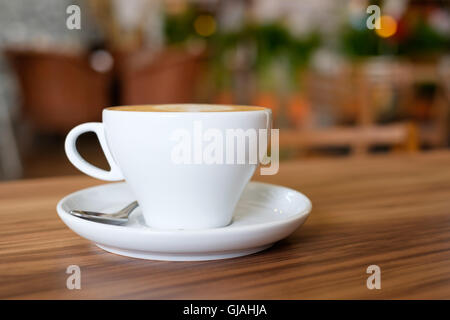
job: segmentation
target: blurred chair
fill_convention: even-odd
[[[430,110],[430,120],[422,124],[419,129],[420,131],[420,142],[433,147],[444,147],[448,145],[449,131],[450,87],[450,58],[448,57],[443,59],[438,63],[416,64],[413,66],[414,70],[414,81],[419,82],[432,83],[436,84],[436,89]]]
[[[311,106],[310,117],[302,122],[302,126],[297,129],[285,129],[280,131],[280,146],[285,147],[309,149],[320,147],[350,147],[352,154],[359,155],[366,154],[372,146],[381,145],[392,146],[396,149],[401,149],[409,151],[416,151],[419,147],[416,125],[410,121],[402,121],[385,124],[377,124],[377,107],[375,103],[378,92],[375,90],[395,87],[402,99],[397,100],[397,106],[401,111],[410,99],[408,79],[410,78],[404,66],[396,64],[386,64],[382,69],[376,60],[374,65],[369,64],[357,65],[345,65],[328,73],[319,72],[312,70],[306,75],[307,93]],[[335,121],[319,127],[315,109],[322,109],[322,114],[326,114]]]
[[[417,130],[415,125],[406,121],[405,123],[400,123],[384,125],[349,127],[335,127],[327,129],[308,129],[304,130],[298,129],[286,129],[280,130],[280,147],[285,147],[306,150],[323,147],[349,147],[353,155],[365,155],[369,147],[379,145],[391,146],[398,150],[403,150],[409,152],[414,152],[418,150]]]
[[[438,119],[442,119],[439,122],[439,130],[443,138],[441,142],[443,146],[448,146],[450,135],[449,125],[450,123],[450,56],[447,56],[441,63],[439,66],[439,83],[437,103],[438,115],[437,114]]]
[[[100,72],[92,69],[89,54],[68,54],[52,52],[16,49],[10,49],[5,52],[16,73],[20,87],[23,113],[33,128],[41,132],[65,134],[74,126],[81,123],[91,121],[97,121],[101,119],[101,110],[110,104],[109,94],[111,77],[110,72]]]

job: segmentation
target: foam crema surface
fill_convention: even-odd
[[[120,111],[151,112],[226,112],[249,111],[258,111],[265,110],[265,108],[253,106],[225,105],[194,104],[164,104],[162,105],[146,105],[126,106],[122,106],[106,108],[107,110]]]

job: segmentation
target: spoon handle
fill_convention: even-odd
[[[139,206],[139,205],[137,201],[134,201],[128,205],[115,214],[115,217],[120,218],[128,218],[128,217],[133,210]]]
[[[114,213],[104,213],[91,211],[81,210],[71,210],[69,213],[74,216],[94,221],[115,224],[122,224],[128,221],[128,217],[133,210],[138,206],[138,202],[134,201],[119,211]]]

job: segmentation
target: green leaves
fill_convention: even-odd
[[[240,47],[245,47],[249,50],[253,49],[254,53],[248,67],[256,71],[258,76],[265,82],[268,82],[273,64],[282,61],[286,64],[287,73],[295,83],[300,69],[306,66],[314,50],[320,45],[321,41],[319,33],[313,32],[303,37],[297,37],[291,34],[287,28],[281,23],[259,24],[247,24],[241,30],[233,32],[220,32],[215,35],[212,44],[214,64],[216,65],[215,70],[223,73],[230,72],[226,65],[226,59],[232,52]],[[218,76],[219,79],[224,77]]]
[[[360,29],[354,28],[349,25],[344,27],[340,33],[340,49],[347,55],[351,57],[362,57],[382,55],[392,55],[417,56],[444,52],[450,50],[450,41],[449,37],[436,31],[427,21],[425,17],[421,17],[412,23],[400,23],[402,36],[395,35],[390,38],[383,38],[378,36],[375,31],[364,28]]]
[[[170,14],[166,15],[164,25],[164,33],[165,39],[167,44],[171,45],[176,44],[181,44],[188,40],[190,37],[195,36],[194,22],[197,15],[195,11],[190,8],[178,14]]]

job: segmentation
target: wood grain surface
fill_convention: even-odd
[[[310,160],[281,163],[279,172],[276,176],[255,177],[255,179],[292,187],[308,195],[313,203],[313,211],[307,222],[292,235],[265,252],[228,260],[199,262],[164,262],[133,259],[107,253],[75,234],[62,223],[55,211],[57,201],[70,192],[103,183],[83,176],[77,176],[17,181],[0,184],[0,298],[39,299],[122,299],[310,299],[325,298],[346,299],[450,298],[450,151],[410,155],[394,155],[357,159]],[[81,290],[67,290],[65,269],[73,263],[81,267]],[[366,268],[373,263],[381,267],[381,290],[368,290],[366,286]]]

